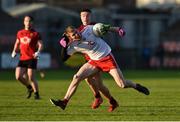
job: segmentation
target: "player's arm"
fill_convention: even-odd
[[[43,44],[42,40],[38,40],[37,44],[38,46],[38,50],[36,51],[41,52],[43,48]]]
[[[40,54],[41,50],[42,52],[43,47],[43,43],[41,39],[40,38],[37,42],[37,46],[38,48],[36,52],[34,54],[34,58],[39,58]]]
[[[63,62],[64,62],[71,56],[76,53],[80,52],[81,48],[81,41],[80,40],[78,41],[73,41],[76,43],[72,43],[64,48],[61,49],[61,57]]]
[[[41,51],[42,51],[43,47],[43,42],[39,33],[38,32],[37,39],[37,50],[34,54],[34,58],[39,59]]]
[[[101,35],[104,35],[108,33],[106,32],[114,32],[118,33],[120,37],[123,37],[125,34],[125,30],[123,28],[119,27],[115,27],[108,24],[104,24],[100,23],[102,25],[98,27],[100,27],[99,31],[100,30]]]
[[[59,41],[59,43],[61,47],[61,58],[63,62],[64,62],[70,58],[70,56],[67,51],[69,40],[69,39],[64,33],[62,37]]]
[[[15,43],[14,46],[13,50],[11,54],[11,56],[13,59],[16,55],[19,48],[19,46],[20,42],[18,38],[17,38]]]
[[[122,37],[125,35],[125,30],[123,28],[119,27],[111,27],[110,26],[109,31],[116,32]]]
[[[67,54],[67,47],[63,48],[61,50],[61,58],[64,63],[66,60],[68,60],[69,57],[70,59],[70,55]]]

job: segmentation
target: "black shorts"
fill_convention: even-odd
[[[32,59],[28,60],[20,60],[18,64],[18,67],[22,67],[26,68],[37,69],[37,59]]]

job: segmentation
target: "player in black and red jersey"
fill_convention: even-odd
[[[11,55],[13,59],[14,58],[18,52],[19,49],[20,53],[20,57],[19,62],[16,68],[15,75],[16,79],[20,81],[22,84],[26,86],[28,90],[28,94],[27,98],[30,98],[33,91],[34,93],[34,98],[36,99],[40,99],[38,85],[38,83],[35,77],[35,70],[36,72],[38,58],[43,46],[41,38],[39,33],[33,29],[33,17],[29,16],[25,16],[24,19],[24,29],[18,31],[17,36],[16,42],[15,42],[13,50]],[[27,74],[27,78],[23,77]]]

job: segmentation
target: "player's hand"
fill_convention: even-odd
[[[124,29],[119,27],[119,29],[117,31],[120,37],[126,36],[125,35],[126,33]]]
[[[40,52],[38,51],[34,53],[34,58],[39,59],[40,57]]]
[[[66,45],[65,37],[64,37],[60,39],[59,42],[61,46],[65,48],[67,44]]]
[[[11,55],[12,58],[15,58],[17,54],[14,50]]]
[[[108,24],[103,24],[102,28],[100,30],[102,35],[105,35],[109,30],[111,26]]]

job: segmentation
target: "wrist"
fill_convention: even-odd
[[[37,51],[35,52],[39,54],[40,52],[41,51]]]
[[[12,59],[13,58],[16,57],[16,51],[13,50],[11,54]]]
[[[125,36],[125,30],[123,28],[119,27],[117,32],[118,32],[121,37]]]

